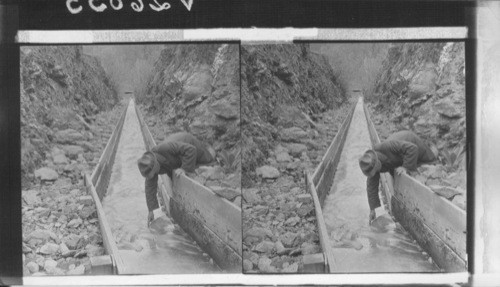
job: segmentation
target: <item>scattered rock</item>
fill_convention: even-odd
[[[292,160],[292,159],[288,153],[289,152],[282,152],[278,154],[277,153],[276,158],[277,162],[291,162]]]
[[[270,229],[266,228],[256,227],[254,227],[244,232],[244,238],[249,237],[255,237],[259,239],[260,240],[266,238],[272,238],[273,236],[273,234]]]
[[[439,114],[448,118],[458,118],[462,117],[462,114],[448,98],[445,98],[441,100],[435,103],[434,102],[434,107]]]
[[[47,259],[44,264],[44,268],[48,273],[52,273],[54,272],[57,265],[57,262],[51,259]]]
[[[233,120],[238,118],[240,114],[240,111],[238,106],[236,105],[232,105],[226,102],[219,102],[213,105],[212,104],[211,109],[215,115],[222,118],[226,120]]]
[[[286,253],[287,249],[283,246],[282,242],[278,240],[278,241],[275,242],[275,246],[274,246],[276,250],[276,252],[278,255],[282,255]]]
[[[292,128],[288,128],[281,131],[281,137],[282,141],[287,142],[298,142],[302,139],[304,139],[308,137],[308,133],[302,129],[298,127],[290,127]]]
[[[282,271],[284,273],[297,273],[298,271],[298,263],[292,263],[292,264],[283,268]]]
[[[262,198],[257,194],[259,191],[258,189],[252,188],[250,189],[244,189],[243,192],[243,198],[245,201],[246,202],[250,204],[254,204],[258,203],[262,201]]]
[[[32,249],[29,247],[23,242],[22,245],[22,251],[24,255],[24,253],[28,253],[32,252]]]
[[[272,266],[271,267],[272,260],[266,257],[262,257],[259,259],[258,266],[258,267],[261,272],[270,273],[276,272],[276,268]]]
[[[69,275],[84,275],[85,273],[85,266],[83,265],[79,265],[79,266],[74,268],[74,269],[69,270],[66,274]]]
[[[320,248],[318,245],[309,243],[308,242],[304,242],[301,247],[302,254],[305,255],[310,254],[314,254],[320,252]]]
[[[279,177],[280,176],[280,172],[274,167],[270,166],[263,166],[256,169],[256,174],[261,176],[264,179],[275,179]]]
[[[299,167],[300,167],[301,164],[300,161],[294,161],[296,162],[289,163],[286,167],[287,170],[295,170]]]
[[[59,245],[52,243],[48,242],[50,243],[47,243],[41,247],[39,252],[46,255],[53,255],[58,252],[59,249]]]
[[[244,259],[243,262],[243,271],[251,271],[253,268],[253,264],[250,260],[246,259]]]
[[[78,218],[74,219],[73,219],[66,225],[69,227],[75,228],[79,226],[83,223],[82,219]]]
[[[52,169],[45,167],[38,169],[35,172],[35,177],[38,178],[43,181],[55,181],[58,177],[59,176],[57,172]]]
[[[294,217],[289,218],[285,221],[285,225],[290,226],[294,226],[298,223],[300,222],[300,218],[296,216]]]
[[[65,258],[70,257],[74,257],[76,255],[77,251],[78,250],[69,250],[63,253],[61,253],[61,256]]]
[[[88,219],[96,211],[94,207],[84,206],[78,213],[80,217],[84,219]]]
[[[71,234],[63,240],[64,242],[70,250],[74,250],[78,248],[78,244],[80,240],[80,236],[79,236],[75,234]]]
[[[263,253],[271,253],[274,248],[274,243],[270,241],[262,241],[255,247],[255,251],[257,251]]]
[[[82,204],[89,206],[93,206],[94,204],[94,203],[93,199],[91,195],[86,195],[84,196],[80,196],[78,200],[79,203]]]
[[[35,273],[39,271],[39,265],[36,263],[32,261],[30,262],[28,262],[26,266],[27,266],[27,267],[31,273]]]
[[[38,196],[38,191],[34,190],[25,190],[27,191],[22,191],[22,197],[24,201],[27,205],[34,205],[40,203],[40,199]]]
[[[310,203],[312,202],[312,198],[310,194],[301,194],[297,196],[297,201],[304,203]]]
[[[307,151],[307,146],[303,144],[297,143],[291,143],[286,146],[288,149],[290,154],[295,157],[301,157],[299,156],[303,153],[301,152]]]
[[[27,236],[27,240],[32,239],[38,239],[46,241],[50,238],[50,234],[49,234],[44,230],[36,229]]]
[[[69,251],[70,253],[70,251],[66,244],[64,243],[60,243],[59,246],[59,250],[62,255],[67,254]]]
[[[97,245],[88,244],[85,248],[85,249],[87,252],[88,256],[92,257],[95,256],[99,256],[104,255],[105,251],[102,247],[96,246]]]
[[[68,164],[69,161],[68,161],[67,157],[63,154],[59,154],[57,155],[53,158],[54,165],[55,164],[59,165]]]
[[[74,160],[78,159],[79,155],[84,153],[84,149],[80,146],[76,145],[66,145],[62,147],[64,148],[63,149],[67,157],[68,157],[73,160]]]
[[[72,144],[78,141],[84,140],[84,136],[80,133],[72,129],[65,129],[67,130],[57,131],[54,136],[57,143],[66,144]]]
[[[287,232],[279,236],[280,241],[282,242],[285,247],[293,247],[295,239],[296,239],[298,235],[297,233]]]

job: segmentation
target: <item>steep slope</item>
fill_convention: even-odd
[[[384,62],[382,71],[378,76],[374,93],[366,96],[373,110],[375,124],[382,139],[386,138],[390,133],[398,130],[407,129],[415,132],[429,143],[436,146],[439,152],[440,163],[435,167],[421,169],[421,174],[416,178],[427,185],[442,185],[458,188],[461,194],[453,199],[460,208],[465,208],[466,171],[465,160],[466,128],[465,65],[465,46],[463,42],[434,42],[432,43],[398,43],[392,45]]]
[[[240,117],[239,84],[239,50],[238,45],[218,44],[185,44],[181,45],[166,45],[155,65],[145,90],[137,96],[138,103],[142,105],[149,120],[148,124],[157,139],[163,139],[168,133],[180,130],[184,130],[189,132],[213,145],[217,151],[233,149],[239,142],[239,121]]]
[[[306,191],[304,181],[304,171],[312,171],[319,162],[346,115],[349,105],[343,88],[338,82],[326,57],[310,51],[310,46],[306,44],[286,44],[284,45],[266,45],[242,46],[241,68],[242,86],[242,117],[243,165],[242,172],[243,198],[243,267],[245,272],[257,273],[294,273],[301,272],[303,266],[302,255],[311,254],[320,252],[319,242],[312,199]]]
[[[180,131],[187,131],[211,146],[216,150],[218,161],[211,167],[203,167],[197,170],[194,179],[208,187],[214,192],[240,206],[241,202],[241,174],[240,97],[239,64],[239,46],[232,44],[184,44],[180,45],[166,45],[155,64],[150,77],[143,91],[135,94],[147,124],[156,142],[160,142],[170,133]]]
[[[324,56],[311,52],[309,44],[285,45],[242,46],[242,55],[241,59],[242,71],[242,116],[243,120],[242,137],[245,146],[243,156],[244,160],[243,173],[244,178],[252,175],[256,167],[263,164],[269,153],[276,145],[278,141],[287,137],[283,129],[296,127],[302,129],[309,128],[309,123],[302,112],[315,120],[319,113],[339,106],[347,100],[344,90],[339,84],[330,65]]]
[[[23,187],[22,193],[23,275],[82,275],[90,271],[90,257],[102,255],[104,251],[96,213],[95,204],[83,185],[81,172],[91,173],[93,168],[98,161],[122,109],[113,85],[108,79],[98,60],[82,53],[82,48],[78,46],[49,46],[37,47],[21,47],[20,65],[21,69],[21,160]]]
[[[57,140],[56,136],[57,132],[69,129],[82,130],[83,136],[80,140],[85,141],[92,137],[89,131],[85,131],[85,125],[83,121],[91,122],[97,113],[112,108],[118,101],[118,96],[114,90],[114,84],[109,81],[99,62],[94,58],[84,54],[79,46],[42,46],[38,47],[22,47],[20,60],[21,70],[21,116],[22,156],[22,175],[25,180],[42,162],[46,158],[45,154]]]

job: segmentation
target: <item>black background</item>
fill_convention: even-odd
[[[78,0],[83,9],[79,14],[72,14],[68,11],[65,0],[22,0],[20,10],[20,30],[102,29],[144,29],[148,28],[165,29],[213,28],[248,27],[293,27],[298,28],[311,27],[326,28],[337,27],[401,27],[424,26],[462,26],[466,24],[464,8],[472,6],[473,2],[457,1],[356,1],[304,0],[194,0],[191,11],[187,10],[180,0],[158,0],[160,4],[166,1],[172,5],[169,10],[157,12],[148,7],[154,0],[142,0],[145,5],[143,12],[135,12],[129,4],[139,0],[122,0],[124,5],[121,10],[113,10],[109,4],[109,0],[95,0],[97,4],[104,3],[109,7],[102,12],[96,12],[88,6],[88,0]]]
[[[179,0],[170,0],[171,10],[156,12],[147,7],[153,0],[143,0],[145,6],[143,11],[139,13],[130,9],[130,3],[138,0],[123,0],[125,6],[118,12],[109,7],[109,1],[96,0],[96,4],[107,3],[108,9],[101,13],[91,10],[87,0],[78,0],[83,7],[82,13],[74,15],[66,9],[66,0],[28,0],[16,1],[0,0],[0,206],[0,285],[22,284],[22,254],[20,160],[19,47],[14,41],[16,30],[89,30],[112,29],[176,29],[209,28],[264,27],[276,28],[285,27],[306,28],[310,27],[325,28],[377,28],[400,27],[441,27],[464,26],[469,28],[469,38],[466,42],[467,80],[467,132],[469,155],[474,153],[473,140],[475,136],[474,126],[475,92],[475,52],[473,2],[461,1],[357,1],[303,0],[194,0],[190,13]],[[468,182],[467,194],[468,202],[467,224],[468,224],[469,271],[473,273],[473,209],[474,165],[473,158],[469,157]]]

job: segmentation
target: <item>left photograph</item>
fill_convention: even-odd
[[[231,43],[204,43],[200,44],[20,46],[20,67],[23,269],[24,276],[39,276],[148,274],[242,273],[240,88],[239,45]]]

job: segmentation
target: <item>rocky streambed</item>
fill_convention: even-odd
[[[321,160],[323,156],[347,115],[349,104],[344,104],[340,110],[330,110],[317,116],[317,122],[309,122],[309,127],[291,127],[279,131],[281,140],[271,143],[275,150],[271,150],[265,164],[256,168],[255,173],[246,176],[256,179],[243,190],[243,267],[245,273],[294,273],[301,272],[303,265],[302,256],[321,252],[314,208],[311,195],[305,191],[304,170],[312,173]]]
[[[125,106],[121,103],[117,105],[111,110],[97,114],[93,120],[85,124],[74,117],[71,128],[62,130],[53,129],[53,140],[47,143],[49,147],[40,166],[36,167],[33,173],[27,175],[28,181],[23,184],[22,198],[23,260],[23,272],[24,276],[33,275],[81,275],[90,273],[90,257],[103,255],[105,251],[102,244],[102,239],[99,227],[95,205],[91,196],[87,193],[83,183],[82,172],[90,174],[98,162],[102,152]],[[23,141],[33,141],[33,139],[23,138]],[[23,149],[23,153],[31,152]]]

